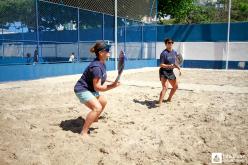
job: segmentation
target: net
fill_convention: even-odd
[[[118,10],[118,16],[130,19],[138,20],[142,20],[142,18],[154,18],[156,15],[156,0],[138,0],[140,1],[134,0],[118,0],[117,6]],[[88,10],[95,11],[107,14],[114,15],[114,12],[115,0],[93,0],[95,1],[89,0],[45,0],[47,1],[71,6],[78,7],[82,9],[86,9]]]

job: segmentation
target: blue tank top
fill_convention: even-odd
[[[95,60],[91,62],[87,68],[85,70],[80,79],[79,79],[74,87],[74,92],[78,93],[79,92],[87,91],[96,92],[93,85],[93,79],[96,78],[100,78],[101,80],[101,84],[103,84],[106,80],[107,76],[106,71],[106,65],[100,62],[99,59],[96,58]]]
[[[160,58],[160,64],[175,64],[177,53],[175,50],[169,51],[166,49],[161,53]]]
[[[169,51],[166,49],[161,53],[160,58],[160,64],[175,64],[176,60],[177,52],[175,50]],[[174,69],[161,68],[159,69],[166,70],[172,70]]]

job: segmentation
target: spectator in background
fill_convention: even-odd
[[[31,54],[29,53],[26,54],[27,59],[26,63],[27,61],[27,64],[30,64],[31,60]]]
[[[74,52],[72,53],[71,54],[69,58],[69,62],[75,62],[75,56]]]
[[[38,63],[39,56],[38,55],[38,48],[36,48],[34,52],[34,63]]]

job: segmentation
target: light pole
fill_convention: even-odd
[[[114,52],[115,56],[115,70],[117,70],[117,0],[115,0],[115,48]]]
[[[229,0],[228,13],[228,22],[227,37],[226,52],[226,71],[228,68],[229,55],[229,51],[230,47],[229,49],[230,45],[229,47],[230,33],[230,27],[231,13],[231,0]]]

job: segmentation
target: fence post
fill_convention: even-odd
[[[155,31],[156,38],[155,45],[155,59],[157,59],[156,55],[157,51],[157,41],[158,41],[157,37],[158,39],[157,34],[158,36],[157,29],[157,22],[158,14],[157,16],[158,12],[158,0],[156,0],[156,14],[155,12],[156,18],[156,27],[155,25],[156,29],[156,33]]]
[[[114,50],[115,54],[115,70],[117,70],[117,41],[118,43],[117,36],[117,0],[115,0],[115,52]]]
[[[77,8],[77,18],[78,28],[78,32],[76,33],[78,33],[77,37],[78,49],[77,58],[77,62],[80,62],[80,19],[79,8]]]
[[[4,47],[4,41],[3,39],[2,46],[2,50],[3,56],[2,56],[4,59],[4,52],[5,54]],[[3,33],[3,26],[2,28],[2,35]]]
[[[56,56],[55,60],[57,63],[58,59],[58,54],[57,56],[58,52],[57,42],[55,42],[55,54],[56,54],[55,58]]]
[[[226,49],[227,49],[226,52],[226,70],[228,70],[228,66],[229,56],[230,46],[229,42],[230,38],[230,23],[231,19],[230,21],[231,17],[231,0],[229,0],[228,13],[228,24],[227,37],[227,41],[226,46],[227,44]]]
[[[37,46],[38,56],[38,60],[39,62],[39,58],[41,54],[39,53],[41,52],[40,48],[39,44],[40,46],[39,35],[39,18],[38,11],[39,7],[38,9],[38,4],[39,0],[36,0],[36,29],[37,33],[36,31],[37,42]]]
[[[155,59],[157,59],[157,49],[158,35],[158,25],[155,25],[155,29],[156,27],[155,32],[155,38],[156,36],[155,43]]]
[[[22,34],[22,58],[24,58],[24,42],[23,39],[24,41],[23,32],[23,24],[21,24]]]
[[[127,19],[125,17],[124,30],[124,50],[126,53],[126,38],[127,28],[126,30]]]
[[[143,22],[141,25],[141,60],[143,57],[143,46],[144,48],[143,39],[143,32],[144,28],[143,27]]]
[[[3,45],[4,41],[3,39],[2,46],[2,51],[3,55],[2,53],[2,58],[4,58],[4,43]],[[2,31],[1,35],[3,35],[3,27],[1,25],[1,30],[2,28],[1,33]]]
[[[102,39],[104,42],[105,35],[104,37],[105,29],[104,28],[105,24],[105,20],[104,13],[101,15],[103,16],[102,19]]]

